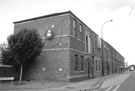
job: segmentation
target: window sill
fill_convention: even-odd
[[[102,72],[100,71],[95,71],[98,72]]]
[[[74,73],[79,73],[79,71],[75,71]]]
[[[85,71],[81,71],[79,72],[83,72]]]

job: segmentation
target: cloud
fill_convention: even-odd
[[[93,1],[95,5],[95,9],[96,8],[99,10],[101,10],[105,8],[111,8],[109,9],[114,10],[118,8],[126,6],[131,6],[129,7],[134,8],[135,4],[135,0],[95,0]]]

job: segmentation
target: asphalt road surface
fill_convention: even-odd
[[[130,72],[118,75],[118,76],[113,77],[106,80],[105,80],[100,89],[96,90],[99,91],[135,91],[135,71],[131,71],[133,72]]]
[[[135,71],[133,71],[129,78],[123,83],[122,83],[120,87],[117,91],[135,91]]]

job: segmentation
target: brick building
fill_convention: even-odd
[[[104,47],[103,51],[104,49],[103,54],[104,62],[103,60],[104,66],[103,64],[104,68],[103,66],[104,70],[103,68],[104,72],[104,75],[107,75],[115,73],[120,73],[124,71],[124,57],[116,50],[107,42],[105,40],[103,43],[103,49]]]
[[[70,11],[67,12],[57,13],[49,15],[38,17],[20,21],[14,22],[14,33],[17,33],[23,29],[36,29],[43,39],[44,43],[44,47],[42,52],[40,56],[38,58],[35,65],[34,65],[28,70],[24,74],[26,75],[26,79],[33,80],[43,80],[64,81],[73,81],[78,80],[76,81],[87,79],[98,77],[102,75],[102,58],[101,41],[97,34],[93,31],[84,23]],[[116,58],[116,54],[114,52],[113,54],[114,48],[106,42],[105,42],[107,45],[109,50],[107,52],[104,48],[104,55],[105,63],[108,62],[109,64],[109,74],[112,74],[115,69],[113,65],[117,65],[114,62],[119,60],[113,60]],[[52,38],[48,39],[47,34],[52,34]],[[121,60],[120,62],[124,62],[124,59],[121,59],[122,56],[119,56]],[[107,65],[104,65],[104,70],[107,70]]]

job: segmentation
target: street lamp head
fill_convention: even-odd
[[[113,20],[110,20],[110,22],[113,22]]]
[[[102,26],[101,29],[101,38],[103,38],[103,28],[105,24],[109,22],[113,22],[113,20],[107,20],[109,21],[105,21]]]

